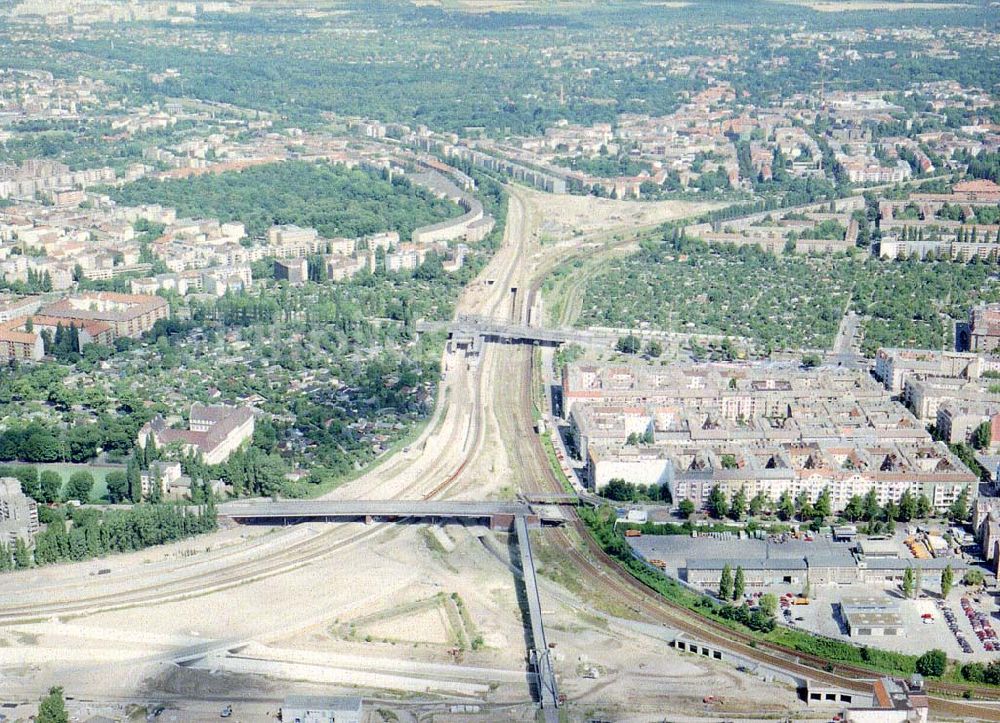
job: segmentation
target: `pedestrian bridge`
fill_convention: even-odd
[[[283,500],[254,499],[223,503],[218,506],[218,515],[242,522],[363,521],[367,523],[413,520],[438,521],[456,519],[488,524],[490,528],[513,533],[516,537],[520,560],[520,570],[531,633],[531,645],[528,650],[534,690],[546,723],[558,723],[559,698],[555,673],[545,635],[535,567],[528,530],[542,524],[544,512],[524,502],[495,502],[375,500]],[[207,649],[194,648],[180,660],[185,663],[207,655]],[[561,515],[556,523],[566,521]]]

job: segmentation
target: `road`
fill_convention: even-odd
[[[854,311],[847,311],[843,317],[839,326],[832,350],[833,355],[844,355],[852,353],[861,322],[861,318]]]

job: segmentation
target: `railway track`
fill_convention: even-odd
[[[175,601],[215,592],[293,571],[353,545],[374,538],[383,529],[378,527],[358,530],[336,540],[338,527],[306,540],[292,544],[259,560],[235,560],[207,572],[190,570],[181,578],[166,581],[154,576],[143,576],[127,591],[83,596],[40,603],[16,603],[0,607],[0,625],[11,625],[58,617],[72,617],[127,608],[145,604]],[[470,425],[471,444],[465,445],[465,453],[454,467],[455,447],[446,444],[423,472],[390,499],[418,498],[428,499],[442,495],[460,479],[477,452],[482,435],[484,406],[481,402],[481,382],[478,369]],[[503,289],[509,288],[523,258],[523,229],[524,204],[512,193],[513,202],[520,204],[508,242],[496,255],[498,269],[495,274],[503,280],[480,303],[489,314],[507,316],[510,312],[502,309],[509,296]],[[443,473],[445,478],[427,491],[424,487]]]
[[[585,547],[583,551],[566,530],[551,531],[552,542],[581,574],[581,580],[600,581],[634,612],[650,620],[669,626],[747,658],[814,681],[860,692],[870,692],[872,681],[879,673],[861,667],[835,663],[818,656],[793,650],[779,644],[759,640],[697,614],[663,597],[627,572],[620,564],[601,549],[583,522],[573,509],[570,527]],[[541,493],[562,492],[562,485],[552,468],[541,444],[531,431],[533,398],[534,355],[530,353],[521,368],[517,410],[512,412],[512,428],[525,443],[517,446],[519,467],[535,472],[521,477],[524,491]],[[931,709],[934,714],[975,718],[979,720],[1000,721],[1000,710],[940,696],[960,696],[971,690],[973,696],[985,700],[1000,700],[1000,690],[939,681],[927,681],[927,688],[932,694]],[[530,294],[537,293],[540,281],[536,281]]]

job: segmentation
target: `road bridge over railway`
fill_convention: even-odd
[[[738,337],[709,334],[673,332],[650,329],[634,329],[595,327],[586,329],[564,328],[549,328],[501,322],[491,318],[474,316],[462,316],[454,321],[417,321],[416,326],[417,332],[448,332],[452,339],[461,342],[472,343],[479,339],[513,342],[524,342],[557,345],[572,343],[584,345],[614,346],[621,337],[631,335],[638,337],[641,341],[654,340],[673,342],[683,342],[694,340],[704,344],[722,341],[727,338],[731,341],[748,343],[748,340]]]
[[[279,500],[258,499],[224,503],[217,506],[219,516],[241,521],[363,521],[369,523],[379,521],[396,521],[404,519],[423,519],[432,520],[457,519],[483,522],[493,529],[509,530],[517,518],[523,518],[529,526],[539,526],[542,521],[538,513],[528,504],[520,502],[491,502],[380,500]]]
[[[427,500],[417,501],[395,500],[331,500],[313,501],[291,500],[244,500],[218,505],[218,515],[242,522],[274,521],[363,521],[367,523],[420,519],[434,521],[457,519],[486,523],[493,529],[512,531],[516,536],[532,641],[528,656],[532,668],[534,687],[547,722],[557,723],[559,700],[555,675],[545,636],[534,561],[530,545],[529,528],[541,526],[545,514],[524,502],[470,502]],[[196,647],[184,653],[181,663],[199,659],[218,648],[216,644]]]

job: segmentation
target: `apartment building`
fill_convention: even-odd
[[[38,361],[44,356],[44,343],[42,337],[37,332],[28,332],[24,330],[24,317],[0,323],[0,360],[7,361],[15,360],[24,361]]]
[[[285,260],[277,259],[274,263],[274,278],[278,281],[285,281],[291,284],[304,284],[308,279],[308,260],[303,258]]]
[[[37,502],[23,494],[19,480],[11,477],[0,478],[0,543],[11,545],[19,539],[29,542],[39,529]]]
[[[169,318],[169,303],[162,297],[108,292],[85,292],[64,298],[44,308],[43,315],[66,320],[66,324],[74,322],[78,325],[96,321],[108,324],[113,331],[114,338],[123,337],[138,337],[151,329],[157,320]]]
[[[834,510],[842,509],[852,497],[875,489],[880,502],[897,501],[904,491],[926,495],[935,507],[946,508],[966,488],[975,496],[978,480],[942,443],[931,440],[920,421],[863,372],[838,368],[808,370],[770,365],[678,365],[651,367],[569,364],[564,371],[563,403],[574,441],[587,464],[587,482],[598,491],[616,477],[638,484],[668,484],[675,501],[687,498],[703,507],[715,485],[732,495],[742,489],[750,498],[759,493],[775,501],[785,492],[795,497],[804,492],[813,501],[828,488]]]
[[[986,304],[975,307],[970,310],[967,342],[969,350],[973,352],[989,353],[1000,347],[1000,304]]]
[[[876,377],[890,392],[897,393],[902,391],[907,380],[914,377],[945,377],[972,380],[979,379],[985,371],[1000,371],[1000,363],[992,362],[977,354],[922,349],[918,350],[910,349],[881,348],[876,351],[874,371]]]

